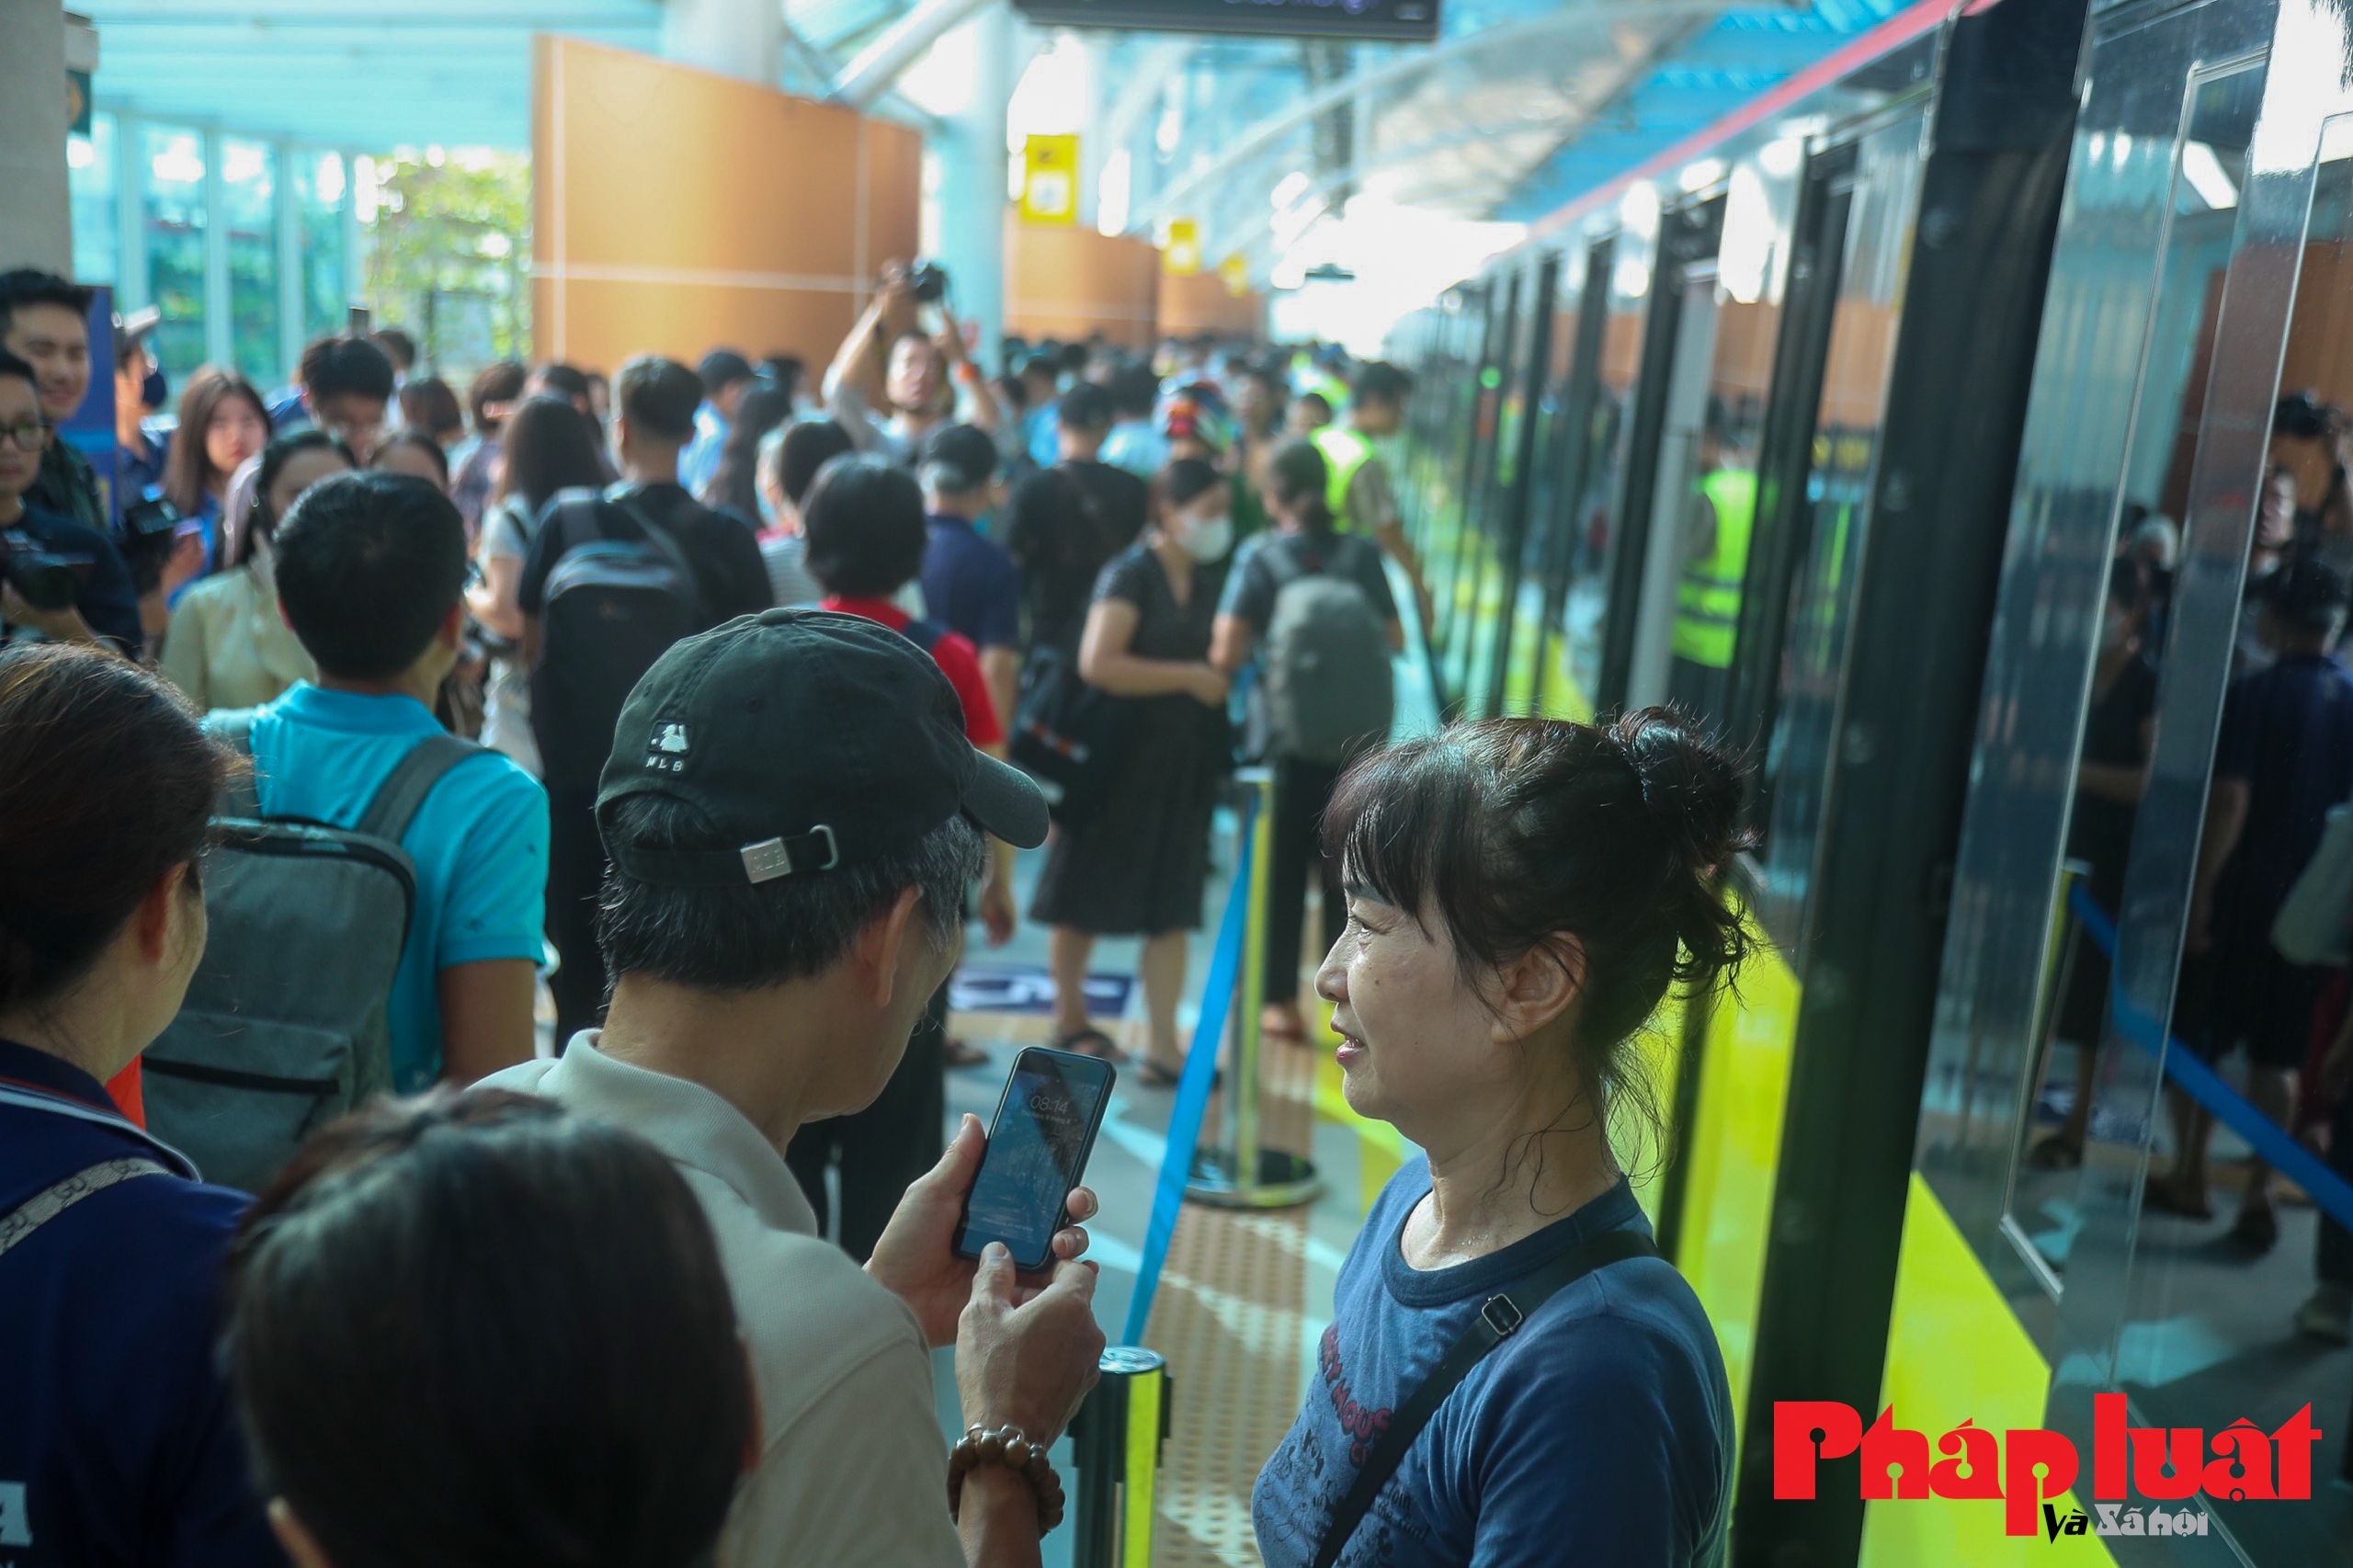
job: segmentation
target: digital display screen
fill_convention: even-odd
[[[1439,0],[1014,0],[1017,10],[1037,25],[1419,41],[1434,41],[1438,32]]]
[[[976,1255],[990,1240],[1005,1242],[1017,1262],[1030,1264],[1042,1258],[1062,1219],[1063,1201],[1081,1176],[1090,1139],[1110,1076],[1103,1063],[1032,1050],[1020,1054],[991,1132],[982,1168],[967,1200],[964,1228],[958,1239],[958,1251]]]

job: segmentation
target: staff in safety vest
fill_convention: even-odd
[[[1672,632],[1674,696],[1699,712],[1714,712],[1721,707],[1728,670],[1733,655],[1756,503],[1757,482],[1753,457],[1739,449],[1722,404],[1711,399],[1700,439],[1699,470],[1687,513],[1684,560]]]
[[[1387,469],[1375,442],[1400,430],[1414,381],[1408,372],[1386,362],[1370,361],[1359,367],[1352,386],[1345,420],[1316,430],[1311,438],[1324,459],[1328,472],[1327,501],[1339,532],[1359,532],[1375,539],[1384,552],[1404,568],[1414,585],[1425,628],[1431,622],[1431,605],[1417,558],[1405,535]]]

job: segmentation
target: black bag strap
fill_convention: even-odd
[[[1658,1256],[1649,1234],[1620,1228],[1591,1237],[1525,1278],[1508,1292],[1491,1297],[1435,1369],[1399,1407],[1334,1514],[1313,1560],[1313,1568],[1333,1568],[1344,1548],[1419,1434],[1444,1402],[1485,1356],[1515,1333],[1552,1296],[1593,1271],[1630,1258]]]
[[[426,738],[409,751],[384,779],[354,828],[356,832],[399,844],[415,814],[431,790],[453,767],[486,748],[453,734],[438,733]]]

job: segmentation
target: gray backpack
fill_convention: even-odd
[[[1340,573],[1348,550],[1375,548],[1362,540],[1341,537],[1319,545],[1297,539],[1271,540],[1263,549],[1278,583],[1263,664],[1267,755],[1327,765],[1340,764],[1367,744],[1379,744],[1387,738],[1394,712],[1392,654],[1382,621],[1359,585]]]
[[[191,1158],[207,1181],[260,1191],[312,1131],[392,1087],[387,1006],[415,900],[415,870],[400,840],[429,791],[450,768],[483,748],[452,735],[435,735],[418,744],[385,778],[354,830],[262,815],[250,776],[231,785],[213,821],[217,841],[201,871],[210,937],[179,1015],[143,1055],[143,1094],[150,1131]],[[207,728],[250,757],[249,712],[216,716]]]

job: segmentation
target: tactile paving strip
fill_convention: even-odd
[[[1145,1340],[1168,1361],[1173,1385],[1172,1429],[1164,1461],[1155,1540],[1156,1568],[1253,1568],[1259,1562],[1250,1515],[1250,1496],[1257,1472],[1294,1421],[1300,1392],[1307,1210],[1241,1211],[1188,1203],[1180,1213]],[[1260,1063],[1267,1146],[1306,1151],[1313,1124],[1313,1052],[1268,1040]]]

